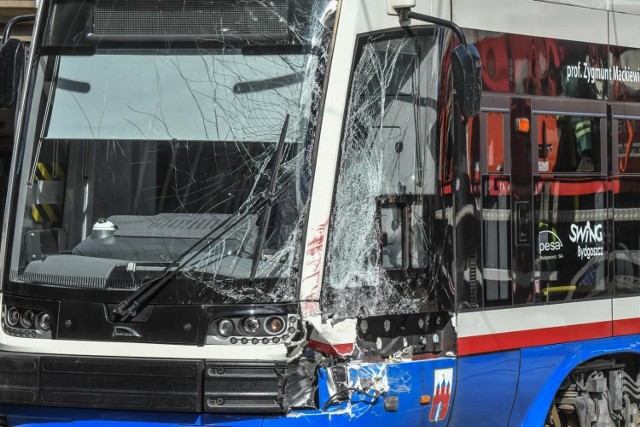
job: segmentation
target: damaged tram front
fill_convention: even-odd
[[[2,249],[1,401],[10,425],[57,420],[160,420],[174,424],[275,425],[296,424],[303,417],[318,425],[340,425],[356,418],[407,426],[447,420],[456,350],[454,330],[455,284],[471,266],[456,265],[452,187],[457,149],[464,151],[465,118],[474,115],[479,105],[479,60],[475,49],[449,20],[427,25],[428,16],[387,7],[386,2],[318,1],[44,0],[39,11],[21,108]]]

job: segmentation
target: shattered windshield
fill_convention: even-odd
[[[446,62],[448,38],[443,33],[426,30],[408,34],[373,35],[361,40],[351,90],[341,149],[341,161],[331,220],[331,232],[328,245],[323,312],[335,318],[445,310],[453,306],[453,282],[448,272],[452,258],[450,209],[451,193],[443,160],[449,133],[449,84],[443,78],[450,74],[441,70]]]
[[[183,251],[197,253],[181,271],[181,279],[207,285],[238,287],[251,277],[274,284],[270,295],[243,295],[260,302],[292,298],[293,267],[298,258],[302,226],[308,205],[308,185],[317,106],[320,101],[335,1],[303,1],[193,2],[171,1],[125,2],[62,0],[51,2],[44,46],[37,48],[33,95],[26,132],[27,144],[22,164],[10,276],[12,281],[76,288],[133,289],[174,262]],[[276,183],[269,213],[260,202],[274,178]],[[279,139],[284,130],[284,148],[277,175],[272,177]],[[265,227],[267,237],[258,239]]]

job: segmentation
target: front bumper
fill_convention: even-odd
[[[253,413],[274,414],[286,412],[290,406],[284,391],[291,374],[289,366],[282,362],[257,361],[253,362],[158,359],[141,359],[98,357],[58,356],[0,352],[0,403],[50,407],[94,408],[101,409],[181,412],[238,413]]]

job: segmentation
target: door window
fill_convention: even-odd
[[[535,116],[535,124],[537,128],[538,169],[541,174],[562,172],[571,173],[592,173],[601,171],[601,118],[563,114],[540,114]]]

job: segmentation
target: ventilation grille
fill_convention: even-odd
[[[25,272],[21,274],[14,270],[10,270],[10,281],[33,283],[41,286],[86,289],[130,290],[136,289],[140,283],[129,279],[116,279],[89,277],[57,275]]]
[[[96,0],[93,18],[93,31],[96,36],[133,36],[218,35],[247,35],[254,34],[267,35],[286,34],[288,30],[289,0],[272,1],[260,0],[251,1],[243,0]]]

